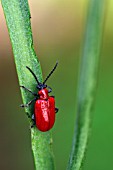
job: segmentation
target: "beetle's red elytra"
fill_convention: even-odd
[[[53,90],[50,87],[45,84],[48,79],[52,74],[55,70],[58,64],[58,62],[57,61],[54,67],[46,78],[43,83],[39,82],[38,79],[32,70],[27,66],[26,67],[32,74],[37,82],[37,86],[36,86],[38,90],[38,93],[35,93],[33,92],[29,89],[24,86],[19,86],[22,88],[26,90],[36,97],[28,103],[26,104],[22,104],[21,107],[28,107],[30,105],[35,101],[34,112],[33,116],[32,114],[32,119],[36,125],[36,126],[40,131],[45,132],[49,130],[53,127],[55,120],[55,113],[58,112],[58,108],[55,108],[55,100],[54,96],[49,96],[49,93]]]

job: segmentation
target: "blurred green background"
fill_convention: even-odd
[[[57,115],[57,119],[54,128],[52,129],[53,133],[53,146],[57,170],[62,170],[66,169],[66,165],[68,160],[72,142],[74,127],[76,104],[75,98],[77,91],[77,89],[79,62],[84,35],[84,31],[86,20],[87,9],[88,5],[87,0],[64,0],[51,1],[53,0],[33,1],[29,1],[31,13],[31,19],[35,49],[42,66],[43,72],[43,76],[46,77],[46,76],[54,65],[57,59],[59,62],[58,68],[54,74],[48,81],[48,85],[53,88],[53,93],[56,98],[56,105],[59,109],[59,113]],[[34,166],[33,161],[30,143],[30,136],[29,123],[23,110],[19,106],[22,102],[13,56],[11,45],[1,5],[0,6],[0,133],[0,170],[34,170]],[[105,13],[104,35],[103,36],[101,53],[99,74],[95,108],[93,115],[92,130],[86,156],[86,158],[83,170],[113,170],[113,87],[113,24],[112,20],[113,16],[113,0],[106,0],[107,7]]]

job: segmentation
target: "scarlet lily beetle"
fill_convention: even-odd
[[[33,95],[34,95],[35,98],[26,104],[21,104],[21,107],[28,107],[30,105],[35,101],[34,115],[33,113],[32,118],[36,126],[39,130],[44,132],[49,130],[53,127],[55,120],[55,113],[58,112],[58,108],[55,108],[55,101],[54,96],[49,96],[49,93],[53,90],[50,87],[45,84],[46,82],[55,70],[58,64],[58,62],[57,61],[54,67],[46,78],[43,83],[39,82],[38,79],[32,70],[27,66],[26,67],[31,73],[34,77],[37,83],[37,84],[36,88],[38,89],[38,93],[35,93],[33,92],[29,89],[24,86],[20,86],[20,87],[29,92]]]

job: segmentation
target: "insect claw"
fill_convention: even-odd
[[[20,107],[24,107],[23,103],[22,105],[21,103]]]
[[[27,103],[26,105],[22,104],[21,104],[20,107],[28,107]]]
[[[56,113],[60,110],[58,108],[55,108],[55,113]]]
[[[34,124],[33,124],[29,127],[33,128],[34,126]]]

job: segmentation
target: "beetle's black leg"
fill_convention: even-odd
[[[26,113],[27,117],[30,119],[32,119],[32,123],[30,127],[33,128],[34,127],[36,123],[35,122],[35,118],[33,113],[32,117],[27,111]]]
[[[27,111],[26,114],[29,119],[31,119],[31,117],[29,113]]]
[[[32,114],[32,120],[36,119],[34,118],[34,114]]]
[[[24,86],[19,86],[22,88],[30,92],[32,95],[37,96],[39,95],[33,92],[29,89]]]
[[[35,118],[33,113],[32,118],[33,122],[31,126],[32,129],[34,127],[36,123],[35,122]]]
[[[37,97],[35,98],[26,104],[21,104],[20,107],[27,107],[32,104],[32,102],[36,101],[37,99]]]
[[[52,92],[52,88],[48,86],[47,85],[48,89],[48,93]]]
[[[60,110],[58,108],[55,108],[55,113],[56,113]]]
[[[32,129],[35,125],[35,121],[33,121],[33,125],[32,123],[31,127]]]
[[[54,98],[56,97],[54,96],[49,96]]]
[[[35,118],[33,113],[32,116],[27,112],[26,113],[26,114],[30,120],[31,118],[34,123],[35,123]]]

